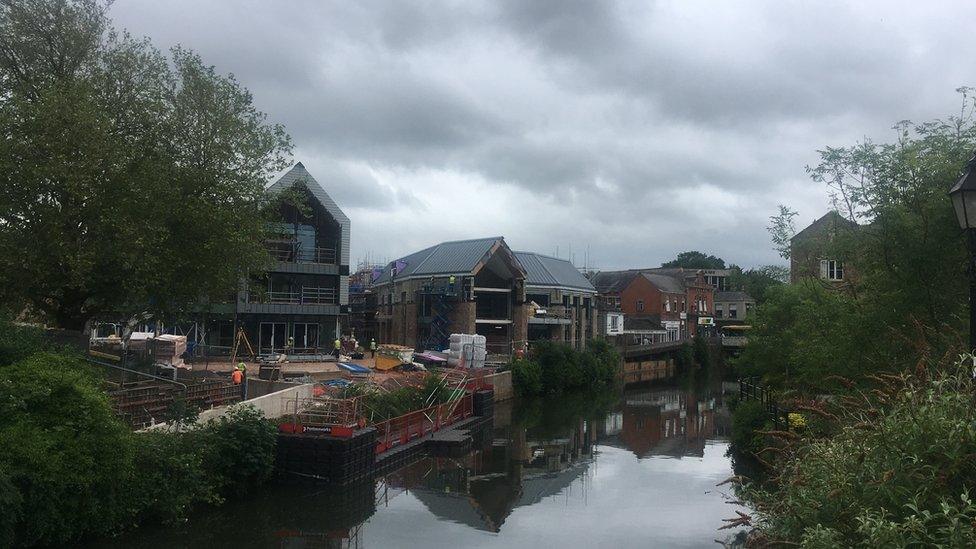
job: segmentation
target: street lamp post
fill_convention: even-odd
[[[970,316],[969,339],[969,352],[976,350],[976,152],[974,156],[970,159],[962,176],[952,188],[949,193],[960,227],[967,233],[967,241],[970,254],[969,269],[970,287],[969,312]]]

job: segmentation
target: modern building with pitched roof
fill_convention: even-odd
[[[527,341],[531,342],[543,340],[566,342],[579,350],[585,348],[586,341],[593,338],[596,333],[595,297],[597,292],[589,280],[568,260],[530,252],[519,251],[514,253],[526,272],[525,287],[529,309],[527,317]]]
[[[515,346],[526,341],[525,270],[502,237],[488,237],[477,239],[443,242],[408,255],[389,263],[373,284],[373,297],[380,341],[422,349],[445,349],[452,333],[480,334],[486,337],[489,354],[510,354]]]
[[[294,352],[326,353],[337,334],[348,307],[350,221],[320,183],[299,162],[267,189],[268,193],[279,193],[289,188],[302,198],[307,209],[283,202],[279,207],[279,221],[271,224],[272,234],[265,243],[274,262],[270,269],[259,277],[252,277],[238,295],[235,318],[237,325],[243,329],[258,353],[281,352],[291,341]],[[219,332],[222,346],[232,343],[234,331],[223,327]]]

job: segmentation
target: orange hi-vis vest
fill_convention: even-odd
[[[232,380],[235,385],[238,385],[242,383],[243,375],[243,374],[240,370],[236,369],[232,372]]]

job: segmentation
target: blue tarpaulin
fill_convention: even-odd
[[[359,373],[363,374],[366,373],[370,373],[370,369],[356,364],[342,362],[338,362],[338,366],[352,373]]]

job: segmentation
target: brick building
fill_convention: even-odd
[[[636,270],[598,272],[590,279],[599,293],[599,302],[608,311],[598,311],[598,315],[607,313],[614,304],[626,319],[642,319],[643,330],[647,331],[647,319],[658,322],[666,334],[665,341],[673,341],[693,337],[701,331],[700,323],[711,324],[714,301],[714,287],[706,281],[701,271],[682,269],[642,269]],[[631,326],[637,325],[631,320]]]
[[[830,211],[793,236],[790,247],[791,270],[790,275],[791,283],[806,279],[819,279],[833,287],[842,288],[849,284],[856,274],[844,249],[845,237],[851,235],[858,225],[834,211]]]
[[[373,284],[369,299],[375,311],[376,332],[380,342],[398,344],[421,349],[445,349],[451,333],[475,333],[486,336],[489,354],[506,354],[511,352],[514,344],[527,340],[525,289],[526,272],[502,237],[444,242],[409,255],[388,264]]]
[[[527,318],[527,338],[529,342],[543,340],[565,342],[578,349],[585,348],[586,341],[593,338],[596,333],[595,297],[597,292],[588,279],[582,275],[570,261],[531,252],[514,252],[526,272],[525,286],[526,300],[529,306]]]

